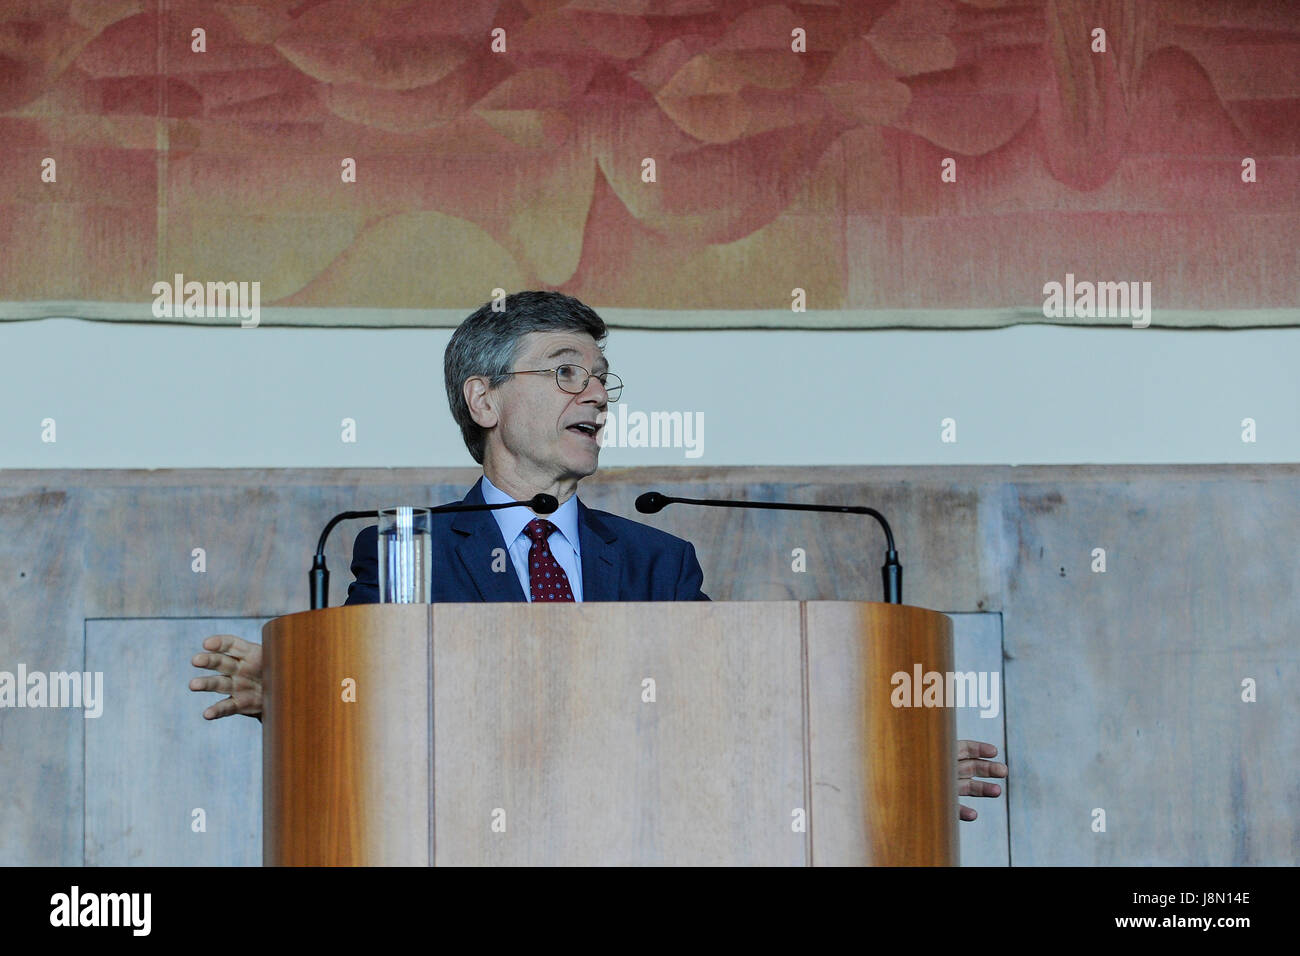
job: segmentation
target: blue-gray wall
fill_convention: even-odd
[[[702,413],[704,425],[703,455],[688,458],[684,449],[606,447],[604,466],[667,465],[1237,463],[1300,461],[1300,330],[1183,331],[1020,326],[1001,330],[945,332],[613,331],[606,352],[625,381],[626,410]],[[431,467],[472,465],[446,407],[440,359],[451,331],[160,327],[50,320],[1,324],[0,468]],[[343,443],[340,424],[345,417],[357,421],[357,442]],[[940,441],[940,422],[956,420],[956,444]],[[41,442],[43,418],[56,419],[56,443]],[[1241,421],[1256,421],[1257,442],[1243,443]]]

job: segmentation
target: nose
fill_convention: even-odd
[[[580,400],[587,400],[589,393],[598,399],[596,404],[600,406],[604,406],[608,404],[608,392],[602,384],[595,374],[590,376],[585,388],[579,397]]]

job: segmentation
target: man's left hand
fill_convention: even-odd
[[[959,739],[958,744],[958,796],[997,797],[1002,793],[1000,784],[974,779],[981,777],[1007,778],[1008,774],[1007,764],[984,759],[998,755],[998,748],[991,743]],[[977,811],[964,805],[959,805],[959,820],[972,821],[978,817]]]

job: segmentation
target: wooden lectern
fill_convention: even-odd
[[[951,620],[917,607],[855,602],[599,602],[541,606],[527,603],[367,605],[303,612],[275,619],[264,627],[264,862],[269,865],[953,865],[959,863],[955,715],[951,707],[926,707],[896,689],[892,675],[953,671]]]

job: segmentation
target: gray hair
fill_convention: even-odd
[[[451,413],[459,427],[468,450],[477,463],[482,464],[486,442],[485,430],[472,419],[463,391],[464,381],[475,376],[489,376],[489,387],[495,388],[507,381],[523,336],[533,332],[579,332],[589,334],[602,349],[607,330],[604,322],[592,309],[577,299],[557,292],[523,291],[506,296],[504,311],[493,311],[491,302],[484,304],[462,322],[453,335],[444,353],[444,378]]]

